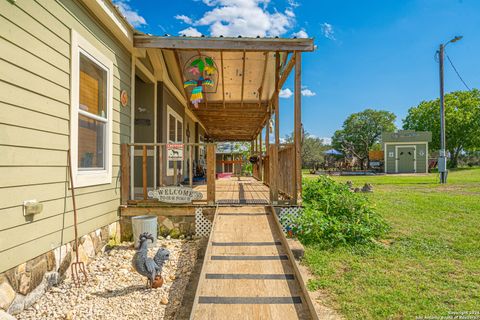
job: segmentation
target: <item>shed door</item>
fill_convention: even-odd
[[[398,151],[398,173],[414,173],[415,171],[415,148],[413,147],[399,147],[397,153]]]

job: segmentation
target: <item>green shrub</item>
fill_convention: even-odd
[[[363,194],[351,192],[345,184],[338,183],[325,176],[321,176],[317,179],[305,179],[303,185],[303,201],[304,209],[297,219],[290,215],[282,218],[292,220],[291,229],[297,235],[300,241],[305,244],[316,244],[325,247],[330,247],[348,244],[364,244],[369,243],[385,234],[389,228],[382,218],[375,212],[367,197]]]

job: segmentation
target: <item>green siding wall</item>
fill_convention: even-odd
[[[75,0],[39,0],[17,1],[13,4],[8,1],[0,0],[0,105],[0,272],[8,269],[72,240],[73,236],[73,217],[71,195],[67,187],[67,151],[69,144],[70,69],[70,40],[72,27],[114,62],[113,165],[113,176],[110,184],[81,188],[77,190],[77,201],[79,220],[79,231],[82,235],[118,220],[119,193],[120,143],[130,141],[130,106],[120,107],[120,91],[124,89],[130,92],[131,57],[129,53]],[[23,217],[22,206],[23,200],[36,199],[45,205],[42,213],[29,219]]]
[[[426,173],[427,171],[426,163],[427,159],[426,155],[428,151],[425,143],[413,143],[408,145],[416,146],[416,173]],[[404,146],[407,144],[387,144],[386,147],[386,165],[385,163],[387,173],[396,173],[395,168],[395,159],[397,156],[395,152],[395,146]],[[390,156],[393,151],[393,157]]]

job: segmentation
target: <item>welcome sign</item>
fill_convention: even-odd
[[[168,187],[161,187],[155,190],[149,191],[147,195],[151,198],[154,198],[162,202],[179,204],[184,203],[190,203],[194,200],[201,200],[204,195],[200,192],[196,191],[189,187],[177,186],[172,186]]]

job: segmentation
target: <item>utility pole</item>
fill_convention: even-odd
[[[440,44],[439,51],[437,51],[439,59],[440,89],[440,148],[438,162],[438,169],[440,176],[440,183],[443,184],[447,183],[447,174],[448,176],[447,164],[445,130],[445,115],[444,92],[444,58],[445,48],[449,43],[453,43],[458,41],[462,39],[462,36],[457,36],[444,44]]]
[[[447,164],[445,138],[445,116],[444,93],[444,53],[445,45],[440,43],[439,52],[439,57],[440,91],[440,148],[438,162],[438,169],[440,176],[440,183],[444,185],[447,181]]]

